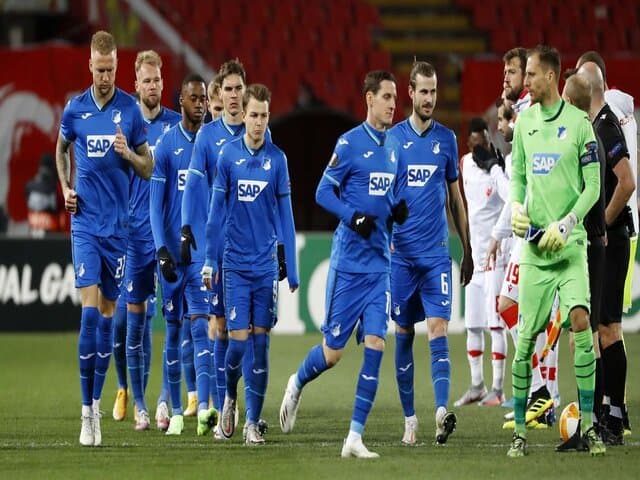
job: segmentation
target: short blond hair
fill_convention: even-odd
[[[113,36],[109,32],[103,31],[98,31],[92,36],[91,43],[91,52],[95,51],[102,55],[108,55],[116,50],[116,44]]]
[[[135,72],[137,73],[140,69],[143,64],[147,64],[158,67],[160,70],[162,67],[162,60],[160,56],[156,51],[152,50],[146,50],[138,52],[135,62]]]
[[[210,101],[220,95],[220,92],[222,80],[221,76],[218,73],[209,83],[207,89],[207,96]]]

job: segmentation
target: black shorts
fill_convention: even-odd
[[[602,293],[605,279],[606,257],[606,251],[604,243],[604,237],[597,237],[589,240],[587,252],[588,254],[588,264],[590,295],[590,323],[592,332],[597,332],[600,322],[602,303]]]
[[[613,323],[620,323],[622,318],[622,313],[624,289],[630,254],[630,244],[628,231],[624,225],[607,231],[608,242],[606,247],[605,262],[605,276],[602,297],[602,301],[600,323],[606,326]]]

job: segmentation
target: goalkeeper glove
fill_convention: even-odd
[[[278,271],[278,280],[280,281],[284,280],[287,276],[287,270],[285,258],[284,244],[278,243],[277,246]]]
[[[554,222],[549,225],[539,242],[538,246],[541,250],[546,251],[555,252],[560,250],[565,247],[567,240],[578,221],[575,213],[569,212],[564,218],[559,221]]]
[[[161,272],[166,281],[172,283],[177,281],[176,264],[174,260],[168,250],[166,246],[162,246],[157,252],[158,258],[159,263]]]
[[[526,235],[531,223],[529,218],[526,213],[524,206],[518,202],[512,202],[512,212],[511,223],[514,234],[522,238]]]
[[[190,225],[184,225],[181,229],[181,237],[180,252],[181,262],[185,264],[190,264],[192,260],[191,255],[191,245],[195,251],[197,248],[196,243]]]
[[[371,236],[372,231],[376,228],[375,221],[377,216],[363,214],[363,213],[355,212],[351,219],[350,227],[357,233],[364,238],[367,239]]]

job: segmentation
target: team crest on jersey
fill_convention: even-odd
[[[410,187],[423,187],[430,179],[438,169],[438,165],[408,165],[407,176],[407,185]]]
[[[269,183],[265,181],[251,180],[242,180],[238,179],[238,200],[245,202],[252,202],[255,200],[268,184]]]
[[[394,151],[391,152],[390,160],[392,163],[396,163],[396,156]]]
[[[116,109],[113,109],[111,113],[111,118],[113,122],[113,123],[118,124],[121,122],[121,111]]]
[[[104,157],[109,150],[113,144],[115,140],[116,135],[87,135],[87,156],[90,158],[100,158]]]
[[[332,329],[330,330],[333,337],[337,337],[340,335],[341,331],[341,326],[339,323],[330,328]]]
[[[370,172],[369,187],[369,195],[376,196],[382,196],[386,195],[390,187],[395,175],[391,173],[381,172]]]
[[[493,192],[493,188],[490,186],[489,186],[486,191],[485,193],[487,197],[490,197]]]
[[[169,123],[165,122],[163,122],[162,126],[162,130],[164,134],[165,133],[169,130],[170,130],[171,126]]]
[[[166,305],[166,309],[168,312],[172,312],[174,310],[174,306],[173,305],[172,300],[169,300]]]
[[[557,163],[560,157],[560,154],[554,153],[534,153],[532,161],[532,173],[536,175],[546,175],[550,173]]]
[[[436,140],[432,141],[432,152],[435,154],[439,154],[440,152],[440,142]]]
[[[559,126],[561,127],[558,127],[557,137],[559,140],[563,140],[567,138],[567,128],[563,126]]]
[[[262,168],[266,171],[267,171],[271,169],[271,161],[268,157],[266,160],[265,158]]]
[[[338,157],[336,153],[334,152],[330,160],[328,166],[331,168],[333,168],[337,167],[338,163]]]

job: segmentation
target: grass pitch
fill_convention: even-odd
[[[131,402],[126,420],[118,423],[110,417],[116,390],[115,371],[111,365],[103,396],[102,448],[79,447],[80,407],[76,334],[1,334],[0,339],[0,478],[129,479],[161,478],[184,479],[206,478],[311,479],[320,478],[341,479],[364,478],[406,479],[569,478],[640,478],[640,392],[637,362],[640,357],[640,334],[626,335],[629,362],[628,397],[633,435],[625,438],[625,447],[609,448],[605,457],[594,459],[583,453],[559,454],[552,451],[559,438],[557,427],[529,432],[529,457],[513,460],[506,457],[512,431],[501,430],[504,408],[471,406],[455,409],[459,426],[445,447],[434,447],[434,407],[426,338],[418,335],[415,346],[416,386],[416,408],[420,423],[420,446],[402,447],[403,416],[398,397],[393,366],[394,341],[390,335],[384,360],[379,391],[363,437],[367,446],[382,456],[376,460],[340,459],[340,448],[349,426],[356,380],[362,359],[362,348],[350,344],[341,363],[305,388],[295,430],[286,436],[279,431],[278,412],[287,378],[295,370],[310,347],[320,341],[320,335],[276,336],[272,338],[270,380],[263,416],[271,425],[263,447],[247,447],[242,444],[241,425],[231,441],[214,443],[211,436],[196,437],[196,418],[185,419],[185,431],[181,437],[166,437],[160,431],[134,432]],[[467,389],[469,378],[464,335],[451,336],[452,377],[450,405]],[[567,336],[560,339],[560,385],[563,404],[576,399]],[[147,400],[153,412],[160,385],[161,333],[157,333]],[[485,357],[485,378],[491,382],[490,359]],[[509,393],[510,381],[508,374],[504,385]]]

